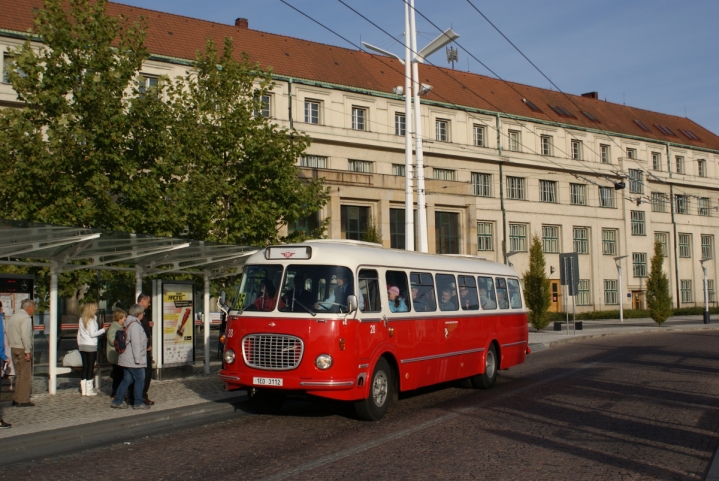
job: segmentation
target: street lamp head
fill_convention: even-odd
[[[404,87],[402,86],[397,86],[392,89],[392,92],[397,95],[403,95],[404,93]]]
[[[621,256],[613,257],[614,260],[617,261],[621,260],[628,257],[628,255],[625,255]]]
[[[422,83],[421,85],[418,93],[420,96],[425,95],[430,92],[433,88],[431,85],[426,84]]]
[[[366,42],[362,42],[363,46],[367,49],[381,54],[387,56],[397,59],[403,66],[405,64],[404,60],[400,58],[400,57],[393,53],[376,46],[369,44]]]
[[[711,258],[703,258],[699,260],[700,264],[703,266],[705,262],[712,260]]]

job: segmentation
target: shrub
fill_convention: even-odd
[[[530,324],[538,331],[547,326],[549,322],[548,311],[551,304],[550,282],[546,275],[546,265],[542,249],[542,243],[537,234],[533,235],[530,249],[529,270],[523,274],[525,301],[529,311],[528,315]]]

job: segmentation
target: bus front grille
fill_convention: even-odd
[[[302,340],[298,337],[286,335],[264,334],[253,334],[245,337],[242,343],[243,354],[244,360],[247,366],[254,368],[270,370],[290,370],[298,367],[302,359],[304,347]]]

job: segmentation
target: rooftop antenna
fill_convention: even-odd
[[[447,46],[446,49],[447,62],[452,64],[452,69],[454,69],[454,63],[459,61],[458,60],[458,50],[451,46]]]

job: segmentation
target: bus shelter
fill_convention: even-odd
[[[257,251],[257,247],[223,244],[187,239],[159,237],[115,231],[50,225],[20,221],[0,220],[0,265],[33,266],[48,268],[50,273],[49,300],[48,390],[50,394],[56,394],[57,387],[58,335],[58,275],[76,270],[97,270],[133,272],[135,276],[135,299],[142,292],[142,277],[169,273],[198,275],[204,277],[204,373],[210,374],[210,280],[237,275],[241,270],[247,257]]]

